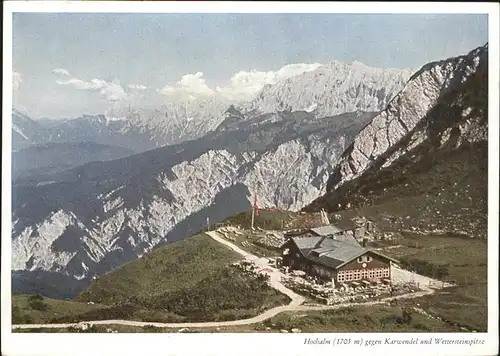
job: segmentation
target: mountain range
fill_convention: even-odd
[[[377,180],[379,172],[399,169],[405,174],[403,166],[416,167],[417,151],[422,163],[435,150],[453,153],[475,144],[484,144],[487,130],[484,105],[484,85],[488,50],[487,45],[462,56],[428,64],[412,75],[408,70],[378,70],[356,63],[349,66],[335,62],[263,89],[253,101],[222,107],[210,101],[187,121],[182,113],[166,125],[159,109],[150,125],[139,126],[142,116],[127,116],[113,120],[105,117],[83,118],[97,127],[133,126],[133,132],[122,128],[104,133],[118,139],[107,143],[135,150],[137,154],[108,161],[94,161],[63,171],[46,171],[18,178],[13,185],[12,267],[14,271],[13,286],[15,291],[51,290],[55,297],[71,296],[92,278],[131,260],[138,258],[156,246],[188,237],[212,223],[250,208],[253,193],[258,192],[259,206],[290,210],[327,208],[332,211],[343,205],[360,202],[364,185]],[[75,134],[83,135],[85,129],[58,131],[70,141]],[[174,130],[186,133],[176,140],[168,135]],[[22,137],[31,137],[13,120]],[[81,121],[73,120],[60,125],[79,125]],[[144,152],[147,145],[163,147]],[[35,136],[33,143],[45,140],[44,136]],[[54,132],[54,127],[46,128],[44,132]]]
[[[52,142],[92,142],[131,149],[137,153],[198,138],[215,129],[225,120],[224,113],[231,103],[219,96],[169,101],[152,109],[137,107],[130,107],[110,110],[102,115],[86,115],[73,119],[51,119],[33,120],[17,110],[13,110],[12,119],[13,149],[17,150],[33,144]],[[313,71],[279,81],[275,84],[264,87],[255,98],[247,102],[233,103],[246,116],[283,111],[313,111],[317,117],[323,117],[358,111],[379,111],[385,108],[388,101],[402,88],[413,71],[406,69],[384,69],[372,68],[358,63],[346,64],[336,61],[318,67]]]

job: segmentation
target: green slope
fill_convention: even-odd
[[[258,214],[254,216],[254,226],[267,230],[281,230],[286,224],[288,222],[295,217],[298,213],[284,211],[280,211],[267,209],[259,209]],[[246,211],[233,216],[227,219],[222,222],[224,224],[230,224],[236,226],[240,226],[245,229],[250,229],[251,225],[252,215],[252,210]]]
[[[241,259],[240,255],[213,240],[204,233],[172,244],[155,249],[142,257],[102,276],[93,282],[89,288],[71,302],[66,302],[44,299],[53,306],[39,310],[34,310],[21,300],[21,296],[13,296],[14,302],[18,307],[15,312],[18,322],[34,323],[38,321],[47,322],[69,322],[91,320],[117,319],[168,322],[175,322],[232,320],[251,317],[275,306],[287,304],[290,299],[268,286],[265,280],[246,275],[229,264],[233,261]]]
[[[90,304],[83,302],[78,302],[46,298],[35,295],[13,295],[12,300],[12,324],[48,323],[61,318],[73,318],[85,313],[97,310],[101,310],[108,307],[100,304]]]
[[[126,264],[102,276],[93,282],[89,288],[74,300],[81,301],[92,301],[96,303],[112,304],[121,303],[136,298],[146,298],[161,294],[167,291],[171,292],[188,289],[213,273],[225,268],[232,261],[241,259],[240,255],[218,243],[205,234],[200,234],[175,243],[157,248],[146,254],[141,258]]]
[[[318,333],[347,332],[451,332],[467,331],[458,326],[450,324],[441,320],[423,315],[415,309],[389,305],[379,306],[357,306],[336,310],[301,312],[284,312],[263,322],[249,325],[202,328],[163,328],[151,326],[141,327],[117,325],[94,326],[84,331],[74,328],[42,329],[17,329],[15,332],[110,332],[106,329],[128,333],[135,332],[150,333],[154,332],[169,333],[175,333],[182,329],[186,332],[193,333],[205,332],[234,333],[279,333],[285,330],[289,332],[296,328],[305,333],[313,332]]]

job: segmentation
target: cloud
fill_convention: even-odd
[[[216,95],[230,100],[241,101],[252,99],[265,85],[274,84],[281,80],[289,78],[318,68],[322,64],[316,63],[309,64],[299,63],[285,66],[276,71],[240,71],[234,74],[226,85],[210,87],[207,83],[202,72],[197,72],[184,75],[174,85],[167,85],[156,91],[162,95],[177,99],[190,99],[211,97]],[[117,80],[94,78],[88,81],[71,76],[69,70],[62,68],[57,68],[52,71],[57,76],[56,83],[62,86],[66,86],[78,90],[98,93],[109,102],[131,102],[139,100],[144,94],[148,87],[141,84],[129,84],[124,87]]]
[[[184,75],[174,86],[166,86],[162,89],[157,92],[167,96],[186,96],[192,98],[198,96],[212,96],[216,92],[207,85],[202,72],[196,72],[198,73]]]
[[[21,73],[14,71],[13,70],[12,77],[12,81],[13,91],[15,91],[19,90],[20,86],[20,85],[22,82],[22,77]]]
[[[107,98],[110,101],[114,101],[112,102],[123,100],[127,98],[128,96],[123,87],[117,83],[107,83],[106,81],[106,85],[100,90],[100,94]]]
[[[128,84],[127,87],[132,90],[134,90],[143,91],[147,89],[147,87],[143,85],[139,84]]]
[[[220,95],[228,99],[237,101],[250,99],[260,91],[265,85],[274,84],[281,80],[289,78],[318,68],[322,64],[316,63],[309,64],[301,63],[296,64],[290,64],[283,67],[276,71],[268,71],[266,72],[254,70],[250,71],[240,71],[231,76],[228,86],[217,86],[212,89],[207,85],[202,72],[198,72],[193,74],[186,74],[174,86],[166,85],[163,89],[157,90],[158,93],[168,96],[174,96],[188,98],[193,98],[201,96],[205,96]]]
[[[271,84],[275,84],[279,81],[307,72],[312,71],[322,65],[318,63],[307,64],[301,63],[296,64],[290,64],[283,67],[277,71],[272,71],[264,72],[255,70],[249,71],[240,71],[233,75],[230,80],[230,85],[225,87],[216,87],[216,91],[227,98],[233,100],[247,100],[258,93],[265,85]]]
[[[61,68],[57,68],[53,70],[53,73],[56,74],[64,76],[70,77],[70,74],[68,70]]]
[[[108,100],[113,102],[126,99],[127,98],[127,94],[122,86],[118,83],[114,81],[110,82],[101,79],[95,78],[87,82],[81,79],[70,77],[72,78],[60,80],[62,79],[56,80],[57,84],[66,86],[70,86],[78,90],[84,91],[97,92],[102,96]],[[57,74],[67,75],[59,70]],[[56,73],[56,69],[52,72]]]
[[[104,89],[107,84],[107,82],[103,80],[95,78],[88,82],[82,80],[77,78],[69,78],[71,79],[63,80],[56,80],[56,83],[60,85],[68,85],[73,87],[78,90],[97,91]]]

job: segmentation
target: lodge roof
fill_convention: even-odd
[[[305,237],[295,236],[290,239],[299,249],[302,255],[313,262],[332,268],[337,269],[356,258],[368,252],[375,254],[385,259],[397,262],[396,260],[369,249],[363,247],[351,236],[342,234],[338,235],[319,236],[309,237]]]
[[[359,226],[352,220],[345,219],[341,219],[339,220],[334,221],[332,225],[334,225],[334,226],[342,231],[354,230]]]
[[[340,234],[346,231],[355,229],[357,227],[355,223],[351,221],[345,221],[341,222],[336,222],[334,226],[333,224],[312,228],[299,230],[295,230],[287,232],[286,235],[290,237],[295,236],[299,236],[308,232],[311,232],[317,236],[336,235]]]
[[[328,225],[319,227],[313,228],[311,228],[310,231],[320,236],[323,236],[333,234],[337,234],[343,232],[343,230],[333,225]]]
[[[338,234],[346,231],[355,229],[357,227],[355,223],[351,221],[340,221],[333,224],[327,225],[309,229],[309,231],[311,231],[316,234],[322,236],[333,234]]]

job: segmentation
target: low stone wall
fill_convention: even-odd
[[[267,248],[279,249],[281,246],[286,240],[282,233],[276,232],[269,232],[271,233],[266,233],[266,235],[255,242],[257,244]]]
[[[368,286],[362,285],[355,287],[345,285],[341,285],[334,289],[331,282],[325,283],[319,283],[315,281],[311,281],[305,278],[289,275],[281,281],[285,286],[299,294],[307,295],[323,304],[331,305],[352,302],[358,302],[367,301],[393,295],[405,294],[417,291],[418,289],[417,285],[413,283],[403,284],[392,286],[385,284],[370,285]]]

